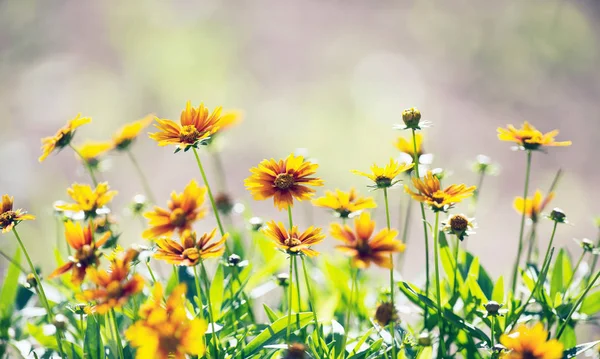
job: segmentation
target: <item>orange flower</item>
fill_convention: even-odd
[[[435,211],[445,211],[452,207],[455,204],[460,202],[464,199],[472,196],[477,186],[466,187],[464,184],[456,185],[451,185],[444,189],[441,189],[440,180],[430,171],[429,171],[422,179],[414,178],[412,179],[414,187],[416,188],[418,192],[412,192],[408,186],[405,186],[405,192],[411,195],[411,197],[417,201],[430,205],[431,209]]]
[[[326,191],[324,197],[321,197],[312,201],[313,205],[321,207],[333,209],[340,218],[347,218],[354,213],[370,208],[376,208],[376,204],[372,197],[360,197],[354,188],[351,188],[349,192],[344,192],[338,189],[335,190],[335,193],[331,191]]]
[[[285,227],[281,222],[269,221],[266,225],[265,229],[262,231],[275,242],[277,247],[289,254],[294,255],[301,253],[311,257],[320,254],[310,248],[310,247],[321,242],[325,237],[320,228],[310,227],[301,234],[299,232],[297,226],[293,226],[291,232],[288,232]]]
[[[134,323],[125,333],[126,338],[130,341],[132,346],[137,348],[136,353],[136,359],[156,358],[163,359],[173,358],[178,359],[185,359],[187,354],[201,357],[205,351],[204,335],[208,327],[206,322],[199,318],[189,319],[185,309],[186,305],[185,301],[186,285],[181,283],[173,290],[163,306],[162,302],[163,294],[162,285],[157,282],[153,290],[153,295],[140,309],[139,313],[142,319]]]
[[[406,246],[402,241],[395,239],[398,234],[396,230],[383,229],[374,235],[375,223],[367,212],[363,212],[359,217],[354,220],[355,226],[354,232],[348,225],[342,225],[332,222],[330,232],[333,237],[345,243],[335,247],[352,258],[352,266],[359,268],[368,268],[372,262],[381,267],[391,269],[393,266],[390,256],[392,253],[404,251]]]
[[[194,222],[204,217],[206,213],[206,209],[202,207],[206,191],[206,187],[199,187],[195,180],[191,180],[182,193],[171,192],[171,201],[168,201],[168,209],[164,209],[157,206],[154,207],[153,211],[147,212],[143,215],[149,220],[149,229],[143,232],[142,236],[147,239],[153,239],[162,235],[170,235],[175,231],[181,233],[185,230],[189,230]]]
[[[65,235],[67,242],[75,251],[73,255],[69,257],[69,261],[65,264],[59,267],[50,274],[49,278],[53,278],[63,274],[72,269],[71,282],[78,286],[83,280],[89,267],[99,266],[99,255],[98,250],[111,236],[110,232],[104,233],[98,240],[94,241],[94,230],[90,224],[84,229],[80,223],[74,223],[68,220],[65,224]]]
[[[71,211],[75,212],[79,211],[83,211],[87,218],[96,216],[96,211],[102,208],[112,200],[112,199],[118,192],[109,190],[110,188],[107,182],[103,182],[98,184],[95,189],[92,189],[90,185],[74,183],[71,188],[67,188],[67,192],[71,198],[75,201],[75,203],[69,204],[57,205],[56,208],[65,211]]]
[[[159,239],[155,242],[158,248],[157,253],[153,256],[157,259],[164,260],[171,264],[186,266],[193,266],[199,263],[199,261],[209,258],[217,258],[223,255],[225,249],[224,244],[228,237],[227,233],[218,240],[213,240],[216,232],[216,228],[210,233],[204,233],[198,240],[195,232],[188,231],[184,231],[181,237],[181,245],[173,240],[166,238]]]
[[[180,120],[180,124],[168,119],[156,119],[158,124],[154,126],[159,129],[159,132],[151,133],[150,137],[158,142],[158,146],[165,146],[173,144],[178,146],[177,150],[188,149],[207,139],[218,131],[220,123],[222,107],[218,107],[209,115],[208,109],[201,103],[197,109],[191,106],[191,102],[188,100],[185,110],[181,112]]]
[[[315,175],[318,165],[304,160],[304,157],[291,154],[284,160],[282,159],[278,161],[271,159],[260,162],[258,166],[250,169],[252,175],[245,180],[245,185],[255,200],[263,200],[273,197],[275,206],[280,210],[293,206],[293,202],[294,198],[300,201],[306,200],[311,198],[316,191],[306,186],[320,186],[324,185],[323,181],[318,178],[309,176]]]
[[[113,136],[112,140],[114,148],[118,151],[123,151],[127,150],[142,130],[151,124],[153,120],[154,115],[147,115],[147,116],[139,120],[126,124],[117,130],[117,131]]]
[[[536,190],[536,191],[533,197],[528,197],[524,200],[523,197],[516,197],[513,204],[516,211],[520,214],[524,214],[534,222],[537,222],[539,216],[544,209],[551,201],[554,197],[554,192],[549,193],[547,197],[543,198],[540,190]]]
[[[2,196],[2,200],[0,210],[0,228],[2,231],[2,233],[6,233],[12,230],[20,221],[27,220],[34,220],[35,216],[28,214],[21,209],[13,210],[13,205],[14,197],[11,197],[6,194]]]
[[[500,358],[507,359],[559,359],[563,357],[563,344],[556,339],[548,340],[548,332],[544,330],[543,323],[538,323],[530,328],[525,325],[521,325],[514,331],[510,334],[504,334],[500,337],[500,341],[510,352],[503,354]]]
[[[43,161],[56,149],[60,150],[65,147],[69,145],[75,133],[75,129],[87,123],[91,122],[91,118],[81,117],[81,114],[78,114],[75,118],[70,121],[64,127],[60,128],[54,136],[48,137],[42,139],[42,154],[39,158],[39,162]]]
[[[371,165],[371,174],[363,172],[356,170],[352,170],[351,172],[358,175],[366,177],[373,181],[375,184],[374,188],[388,188],[399,182],[394,180],[400,173],[405,172],[413,168],[414,164],[412,163],[408,164],[404,163],[401,164],[394,160],[395,159],[390,159],[389,163],[384,167],[380,167],[376,164]]]
[[[498,138],[503,141],[514,142],[518,144],[522,149],[529,150],[537,150],[544,146],[569,146],[573,143],[570,141],[556,142],[555,139],[559,132],[557,129],[544,134],[531,125],[526,120],[520,129],[515,128],[512,124],[505,128],[498,128]]]
[[[93,289],[85,290],[81,296],[83,301],[96,301],[95,311],[100,314],[105,314],[111,309],[119,308],[123,306],[131,296],[141,291],[144,285],[144,279],[138,274],[134,274],[129,279],[130,263],[140,254],[134,250],[128,250],[122,258],[117,258],[112,261],[109,272],[92,268],[88,268],[88,275],[90,279],[97,287]]]

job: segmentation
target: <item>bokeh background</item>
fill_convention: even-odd
[[[513,197],[522,194],[525,154],[496,139],[496,127],[530,121],[543,131],[560,128],[559,140],[573,140],[573,146],[534,153],[532,187],[546,191],[559,167],[565,172],[552,205],[564,209],[573,225],[560,226],[556,242],[569,247],[575,257],[580,253],[572,238],[596,238],[598,230],[592,218],[600,214],[599,180],[600,128],[600,2],[594,0],[556,1],[315,1],[311,0],[205,1],[53,1],[0,1],[0,192],[15,195],[16,205],[38,215],[38,220],[19,227],[35,259],[47,269],[51,268],[57,227],[50,204],[59,199],[67,200],[65,188],[75,181],[90,181],[71,151],[66,150],[38,164],[40,138],[51,135],[78,112],[93,118],[93,123],[78,130],[75,141],[108,139],[119,126],[150,113],[177,120],[187,101],[243,111],[244,121],[221,137],[221,153],[231,195],[261,217],[285,220],[285,213],[274,211],[270,201],[253,203],[242,185],[249,168],[264,158],[283,157],[301,147],[320,163],[319,175],[326,181],[326,189],[355,187],[366,193],[366,179],[350,174],[351,169],[367,170],[373,162],[383,163],[399,154],[392,144],[402,133],[392,129],[404,108],[416,106],[434,126],[424,131],[426,151],[435,154],[434,166],[452,171],[447,181],[474,184],[478,177],[469,169],[477,154],[485,154],[502,167],[499,176],[485,178],[477,214],[478,230],[466,243],[494,275],[509,274],[516,251],[520,218],[512,208]],[[190,178],[200,178],[192,155],[157,147],[145,134],[133,147],[161,203],[172,190],[181,191]],[[142,187],[127,157],[110,155],[108,171],[100,176],[119,192],[112,210],[120,218],[123,243],[142,243],[140,223],[122,211]],[[422,236],[416,211],[412,218],[404,275],[410,279],[422,275]],[[330,213],[304,205],[295,207],[296,223],[327,225]],[[391,192],[393,223],[400,223],[405,195],[400,189]],[[0,237],[1,250],[11,254],[16,244],[9,234]],[[552,223],[543,220],[540,226],[540,245],[546,245]],[[202,153],[212,181],[216,179],[211,156]],[[211,216],[197,227],[201,230],[215,226]],[[383,226],[383,211],[375,212]],[[331,247],[332,238],[323,247]]]

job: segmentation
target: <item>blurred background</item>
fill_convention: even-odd
[[[353,185],[366,195],[368,180],[350,173],[351,169],[367,170],[373,162],[382,164],[399,155],[393,141],[409,133],[393,130],[404,108],[416,106],[433,126],[424,131],[426,151],[435,155],[433,166],[451,171],[445,182],[476,184],[477,176],[470,168],[477,154],[485,154],[502,168],[498,176],[485,178],[476,220],[479,228],[465,243],[494,275],[509,274],[516,252],[520,217],[512,207],[513,198],[522,194],[526,154],[509,150],[511,145],[497,140],[495,128],[528,120],[544,132],[560,128],[559,140],[573,140],[573,146],[534,153],[531,188],[547,191],[558,168],[565,172],[551,206],[561,206],[573,224],[559,227],[556,244],[569,246],[573,257],[581,252],[572,238],[596,238],[598,230],[592,219],[600,214],[600,169],[598,165],[600,122],[600,1],[589,0],[475,2],[471,1],[217,1],[0,1],[0,192],[15,196],[15,206],[38,216],[37,221],[19,226],[34,259],[50,270],[57,229],[51,203],[68,199],[65,189],[75,181],[89,183],[88,176],[69,148],[38,164],[40,138],[49,136],[80,112],[94,121],[77,131],[75,145],[87,139],[106,140],[122,125],[150,113],[177,120],[187,101],[243,111],[243,122],[223,135],[219,143],[231,195],[261,218],[285,220],[287,214],[274,210],[271,201],[253,202],[243,186],[248,170],[264,158],[281,158],[301,147],[321,165],[318,173],[326,182],[325,189],[348,189]],[[192,153],[173,154],[173,148],[160,148],[144,133],[133,148],[162,206],[172,190],[182,191],[191,178],[201,181]],[[122,211],[143,188],[128,158],[112,154],[102,166],[108,169],[100,176],[119,192],[112,209],[119,219],[123,243],[141,243],[141,224]],[[403,274],[410,280],[423,274],[423,239],[415,205]],[[297,224],[326,226],[332,218],[328,212],[305,203],[294,208]],[[391,192],[393,223],[401,224],[406,197],[401,188]],[[539,227],[541,245],[546,246],[552,223],[543,219]],[[11,254],[16,245],[11,235],[0,236],[0,248]],[[217,181],[211,155],[202,153],[211,181]],[[215,226],[211,215],[197,227],[205,231]],[[375,212],[381,228],[385,222],[382,209]],[[328,239],[322,250],[329,253],[334,239]]]

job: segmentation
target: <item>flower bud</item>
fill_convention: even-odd
[[[590,239],[586,238],[585,238],[581,240],[581,245],[584,250],[584,251],[589,252],[593,251],[594,247],[595,248],[594,244]]]
[[[57,314],[54,319],[53,323],[52,324],[58,329],[56,330],[62,331],[66,329],[68,323],[68,319],[62,314]]]
[[[566,216],[566,214],[559,208],[554,208],[551,213],[550,215],[550,219],[558,223],[564,223],[567,221]]]
[[[75,314],[80,315],[86,314],[86,310],[85,310],[88,305],[85,303],[78,303],[73,307],[74,311]]]
[[[402,119],[405,124],[407,128],[415,129],[419,129],[419,123],[421,118],[421,114],[419,110],[416,108],[411,108],[404,110],[402,113]]]
[[[289,275],[286,273],[279,273],[276,278],[278,282],[278,285],[282,287],[287,287],[289,284]]]
[[[29,273],[26,277],[26,284],[25,286],[29,289],[36,288],[38,283],[36,278],[34,274],[33,273]]]
[[[418,345],[428,347],[429,345],[430,347],[432,343],[430,335],[428,332],[422,332],[419,336],[417,340]]]
[[[249,223],[253,231],[258,231],[263,227],[264,223],[264,221],[259,217],[252,217],[251,219],[250,217]]]
[[[236,266],[241,262],[241,258],[239,255],[235,254],[231,254],[228,258],[228,262],[229,266]]]
[[[489,316],[495,316],[499,315],[499,312],[500,308],[504,305],[494,301],[487,302],[484,306]]]

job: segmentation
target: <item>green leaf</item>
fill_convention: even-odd
[[[504,283],[503,276],[500,276],[497,281],[494,287],[492,294],[492,300],[497,302],[498,303],[503,303],[504,301]]]
[[[567,350],[563,353],[563,359],[568,359],[573,358],[582,353],[592,348],[598,344],[600,343],[600,340],[598,341],[591,342],[580,344]]]
[[[268,345],[286,334],[288,321],[288,316],[283,316],[265,329],[251,341],[247,345],[244,350],[244,356],[245,358],[255,354],[259,351],[266,345]],[[313,315],[312,312],[301,312],[303,313],[292,314],[290,322],[292,327],[291,330],[297,330],[302,328],[311,323]],[[296,317],[299,317],[299,326],[296,326]]]
[[[8,318],[12,315],[14,303],[16,298],[18,287],[18,282],[20,271],[19,264],[20,266],[20,249],[17,249],[9,267],[5,279],[4,277],[2,288],[0,294],[0,313],[3,318]]]
[[[583,301],[579,311],[581,313],[589,315],[594,315],[600,311],[600,290],[588,295]]]
[[[568,348],[573,347],[577,345],[577,340],[575,330],[572,326],[568,325],[570,326],[566,326],[559,340],[564,346],[566,348]]]
[[[87,325],[85,333],[85,341],[84,348],[86,359],[104,359],[104,348],[101,337],[100,332],[100,326],[96,319],[94,315],[88,315],[87,320]]]
[[[222,265],[218,265],[214,276],[212,281],[210,285],[210,296],[212,307],[212,315],[215,321],[220,318],[221,310],[222,305],[225,292],[224,287],[224,273]]]
[[[565,283],[567,283],[568,279],[564,278],[563,269],[563,259],[565,256],[565,252],[562,248],[558,254],[556,258],[555,264],[552,272],[550,290],[550,297],[554,297],[557,292],[563,292]]]
[[[275,322],[276,321],[278,317],[276,313],[265,303],[263,303],[263,307],[268,318],[271,323]]]
[[[455,265],[454,256],[446,238],[445,232],[441,231],[439,233],[439,239],[441,262],[447,277],[451,285],[454,285],[454,281]]]
[[[417,359],[431,359],[433,356],[433,350],[431,346],[427,346],[429,347],[422,348],[424,349],[418,354]]]
[[[344,346],[343,340],[343,336],[344,338],[346,328],[343,327],[340,323],[335,320],[331,321],[333,339],[335,342],[334,353],[335,353],[334,357],[336,358],[344,351],[343,344]]]

